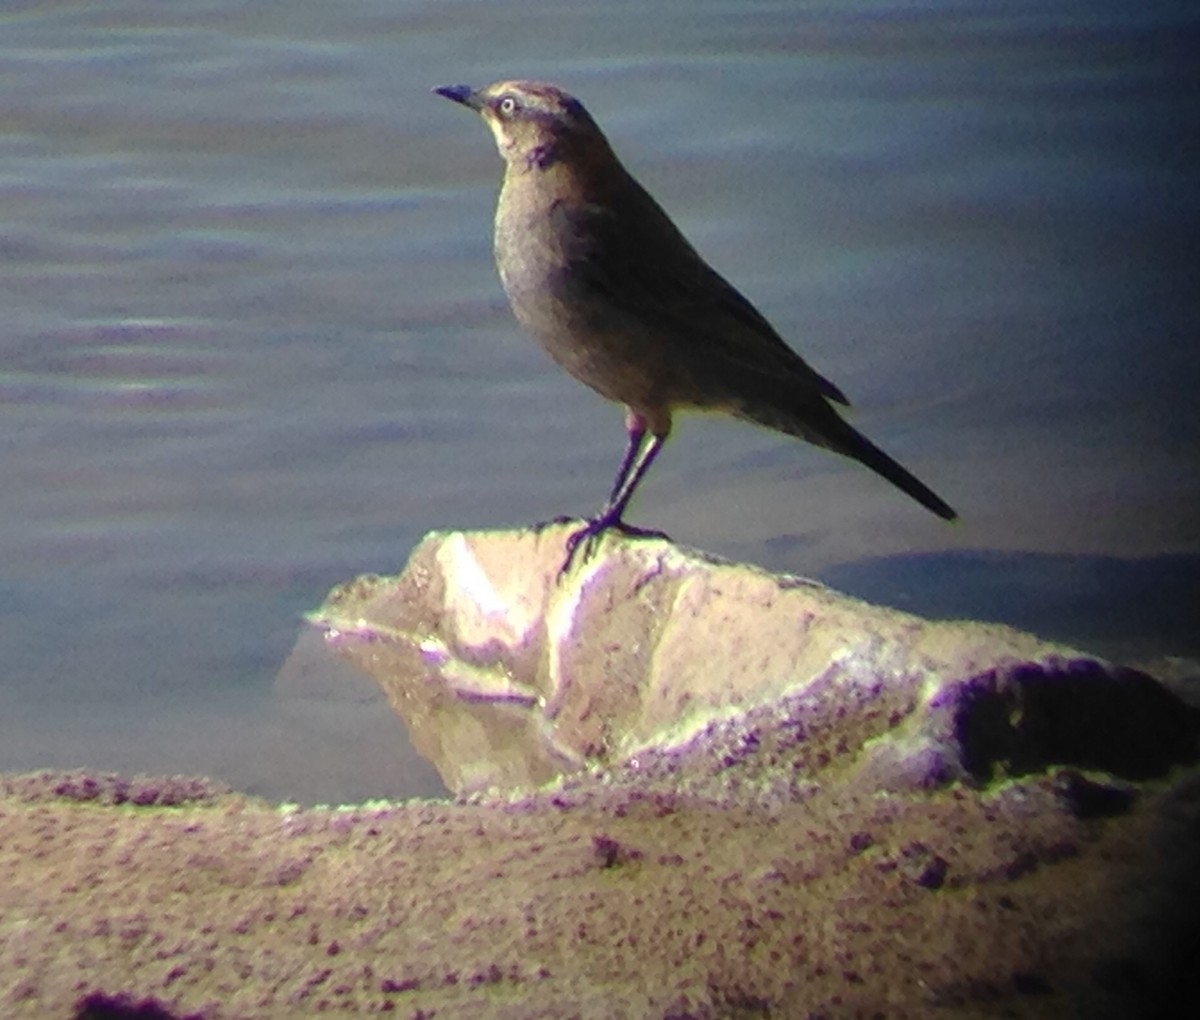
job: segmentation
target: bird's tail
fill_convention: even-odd
[[[932,512],[945,520],[953,520],[957,518],[956,512],[929,488],[899,463],[839,417],[839,423],[842,427],[824,431],[823,439],[831,449],[857,460],[889,481]]]
[[[910,472],[848,423],[828,401],[820,397],[813,399],[810,391],[805,402],[798,404],[794,393],[780,394],[771,392],[772,399],[741,400],[727,409],[738,417],[798,437],[821,447],[857,460],[890,482],[935,514],[946,520],[956,520],[957,514],[950,506]]]

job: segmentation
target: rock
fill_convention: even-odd
[[[935,787],[959,779],[980,784],[1061,764],[1142,780],[1196,759],[1199,714],[1147,675],[1003,626],[964,621],[934,621],[862,602],[814,583],[682,550],[667,541],[608,537],[596,559],[558,580],[567,524],[535,531],[429,534],[398,577],[365,576],[335,589],[313,618],[331,646],[373,676],[408,726],[414,743],[454,792],[534,786],[588,767],[614,768],[668,756],[697,783],[713,765],[756,760],[760,788],[785,758],[792,794],[804,795],[796,773],[813,776],[834,766],[854,767],[865,783],[891,790]]]

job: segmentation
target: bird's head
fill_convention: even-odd
[[[479,113],[493,134],[499,152],[512,170],[545,169],[565,159],[577,161],[607,155],[610,150],[603,134],[579,101],[553,85],[529,81],[502,81],[477,90],[462,85],[441,87],[433,91]]]

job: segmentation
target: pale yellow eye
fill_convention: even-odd
[[[516,113],[519,108],[519,104],[515,97],[509,95],[503,97],[499,102],[497,108],[499,113],[505,117],[510,117]]]

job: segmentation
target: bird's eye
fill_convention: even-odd
[[[512,117],[518,110],[520,105],[515,97],[511,95],[506,95],[497,103],[497,109],[500,114],[505,117]]]

